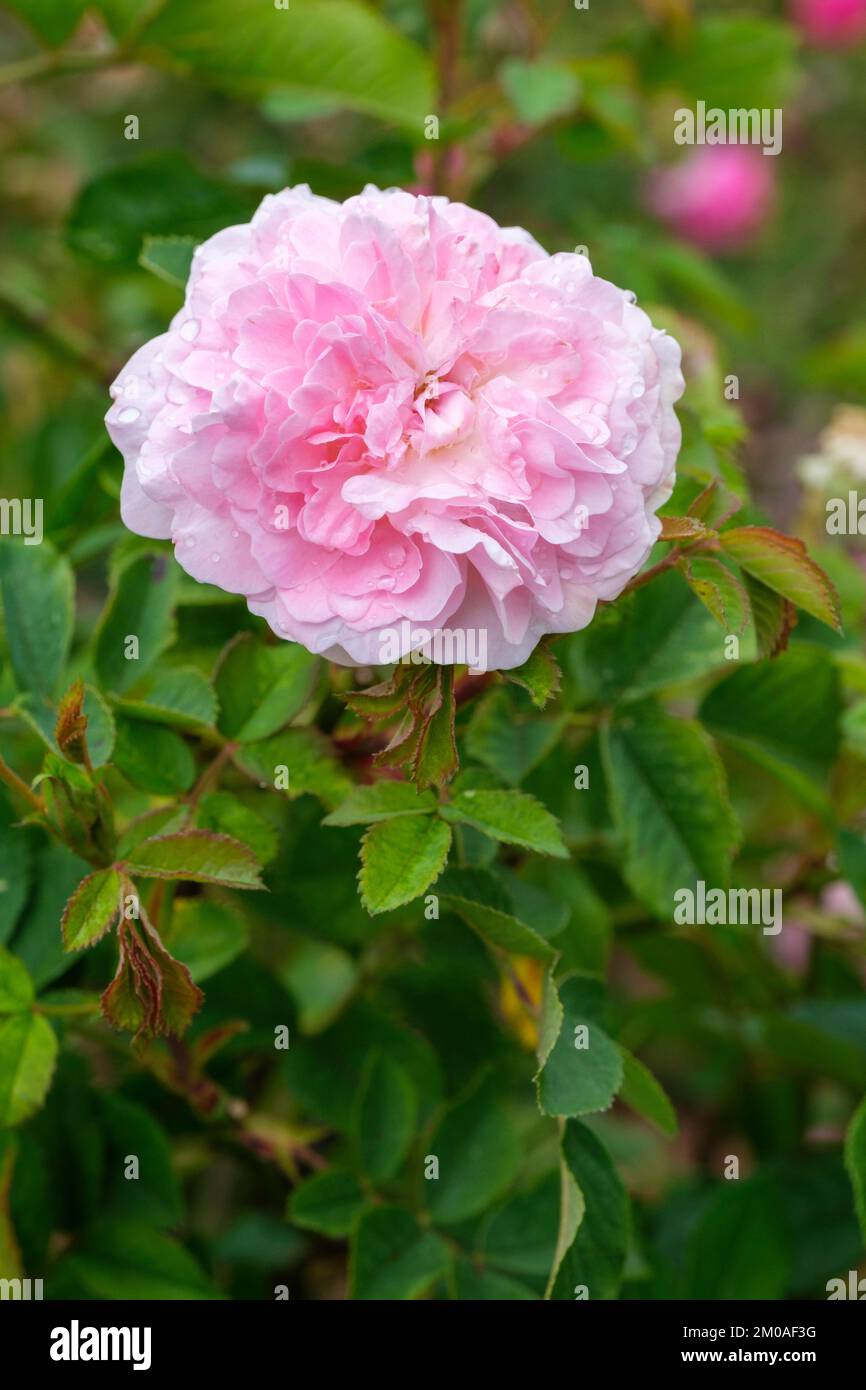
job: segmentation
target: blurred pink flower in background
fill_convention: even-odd
[[[772,159],[754,146],[717,145],[697,147],[677,164],[655,171],[648,189],[647,198],[651,210],[681,238],[709,251],[734,250],[746,244],[761,230],[769,215],[774,197],[775,177]]]
[[[844,47],[853,45],[866,36],[866,0],[790,0],[790,11],[792,19],[810,43],[824,47]]]

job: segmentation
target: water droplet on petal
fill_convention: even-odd
[[[140,414],[140,410],[130,407],[124,409],[118,414],[117,419],[119,423],[131,423],[138,419]]]
[[[211,554],[211,559],[213,563],[219,563],[221,558],[219,554],[215,552]]]
[[[574,572],[571,567],[563,567],[560,571],[561,578],[564,580],[568,580],[572,578]]]
[[[635,292],[630,290],[624,291],[626,299],[633,304],[637,302],[637,296]]]
[[[401,546],[394,546],[387,551],[385,555],[386,564],[391,568],[397,568],[403,564],[406,558],[406,550]]]
[[[180,334],[181,338],[188,342],[192,342],[198,336],[201,326],[199,320],[192,318],[185,321],[180,330]]]
[[[234,539],[238,539],[240,532],[236,529],[231,530],[231,537]]]

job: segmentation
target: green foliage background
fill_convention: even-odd
[[[823,492],[802,492],[794,469],[837,403],[866,406],[863,131],[866,55],[806,52],[776,3],[593,0],[585,13],[557,1],[292,0],[286,12],[262,0],[10,0],[0,6],[0,168],[8,207],[0,240],[0,491],[45,500],[45,544],[1,540],[0,753],[10,772],[0,793],[0,1277],[44,1277],[49,1298],[236,1298],[485,1299],[590,1298],[812,1298],[866,1259],[866,1016],[863,909],[866,898],[866,580],[861,539],[826,535]],[[165,547],[126,534],[117,517],[121,465],[102,428],[107,384],[127,356],[177,310],[194,242],[251,213],[264,193],[298,181],[340,199],[371,182],[414,186],[432,179],[507,224],[524,224],[552,251],[587,246],[596,271],[629,288],[685,346],[684,447],[670,517],[690,512],[714,532],[734,506],[717,555],[666,569],[532,662],[519,683],[457,679],[459,776],[445,788],[376,781],[370,725],[344,699],[355,679],[267,636],[235,598],[187,579]],[[672,157],[672,110],[697,102],[786,109],[776,216],[749,253],[713,261],[667,235],[642,210],[647,171]],[[117,966],[116,901],[128,889],[142,895],[179,1037],[151,1037],[120,985],[110,1026],[98,1003]],[[751,927],[675,926],[672,894],[696,882],[783,890],[786,922],[778,939]],[[800,534],[840,595],[798,548],[767,540],[767,524]],[[801,609],[787,652],[767,657],[793,612]],[[731,371],[742,384],[739,408],[722,391]],[[441,141],[424,139],[429,114],[441,116]],[[726,636],[740,629],[740,659],[728,660]],[[122,655],[128,633],[141,640],[137,663]]]

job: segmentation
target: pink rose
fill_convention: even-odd
[[[419,649],[439,658],[429,640],[432,630],[480,634],[488,667],[510,668],[526,660],[543,633],[576,631],[590,622],[598,599],[613,600],[644,562],[661,528],[654,512],[670,494],[681,434],[673,406],[683,389],[679,347],[622,290],[594,276],[585,256],[547,253],[522,229],[501,229],[489,217],[446,199],[371,188],[341,205],[299,187],[265,198],[250,224],[225,229],[197,249],[184,303],[167,333],[141,347],[116,379],[107,426],[126,463],[120,506],[125,524],[145,536],[172,539],[179,563],[195,578],[243,595],[277,634],[344,664],[377,664]]]
[[[706,250],[719,251],[736,249],[748,243],[764,224],[770,211],[774,190],[773,157],[764,155],[758,147],[734,145],[698,146],[676,165],[656,171],[648,191],[650,208],[682,238]]]
[[[866,0],[790,0],[791,16],[809,42],[821,47],[845,47],[855,44],[866,35]]]

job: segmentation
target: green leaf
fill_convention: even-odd
[[[787,649],[791,633],[798,621],[797,609],[792,603],[748,573],[744,573],[742,577],[748,595],[756,637],[757,655],[761,658],[772,658]]]
[[[699,710],[701,721],[715,735],[781,780],[810,806],[820,812],[828,807],[824,790],[838,751],[841,702],[838,674],[830,655],[821,649],[798,645],[771,662],[736,668],[707,694]]]
[[[229,0],[188,0],[164,7],[146,29],[142,41],[146,54],[237,95],[259,95],[273,89],[297,89],[336,101],[342,105],[422,131],[424,119],[435,106],[431,63],[424,53],[368,8],[351,0],[293,0],[290,12],[275,14],[272,5],[251,7],[239,29],[233,26],[234,11]]]
[[[246,949],[249,937],[248,927],[235,912],[221,904],[200,896],[176,900],[173,906],[170,931],[165,941],[175,956],[186,965],[194,982],[200,984],[225,967]]]
[[[57,1037],[45,1017],[29,1012],[20,1012],[0,1021],[0,1128],[12,1127],[21,1123],[42,1106],[50,1085],[57,1054]]]
[[[163,152],[149,154],[99,174],[82,188],[67,220],[66,239],[71,248],[102,264],[134,266],[138,261],[144,238],[188,236],[198,242],[228,225],[248,221],[257,200],[248,190],[203,175],[185,153]]]
[[[555,950],[534,928],[520,919],[515,908],[513,898],[501,881],[485,870],[477,869],[448,869],[437,886],[437,894],[442,902],[454,911],[486,941],[510,954],[523,955],[549,962],[555,957]]]
[[[352,787],[352,781],[336,759],[330,740],[316,729],[296,728],[284,730],[270,738],[243,745],[237,750],[234,760],[240,768],[258,781],[261,787],[277,787],[285,790],[291,800],[308,792],[315,795],[327,806],[333,806],[345,799]]]
[[[419,793],[411,783],[385,780],[369,785],[360,785],[354,788],[343,802],[323,820],[322,824],[330,826],[367,825],[404,816],[413,816],[432,813],[436,808],[436,799],[430,791]]]
[[[561,672],[557,661],[550,648],[545,642],[541,642],[526,661],[520,666],[509,670],[503,673],[506,679],[521,686],[528,691],[534,705],[541,710],[561,689]]]
[[[439,820],[417,817],[404,817],[376,824],[367,831],[362,842],[359,890],[363,905],[372,915],[391,910],[415,899],[438,877],[445,865],[452,840],[450,827]]]
[[[456,1259],[455,1270],[456,1296],[459,1301],[503,1301],[538,1300],[538,1295],[525,1285],[495,1270],[480,1267],[466,1256],[461,1255]]]
[[[15,953],[26,965],[39,990],[69,970],[73,963],[64,948],[59,925],[67,900],[91,867],[63,845],[51,842],[34,858],[34,896],[13,940]]]
[[[520,1162],[520,1142],[506,1109],[488,1079],[447,1112],[428,1141],[428,1154],[438,1159],[438,1178],[424,1181],[426,1204],[432,1218],[439,1224],[456,1224],[479,1214],[496,1201],[510,1187]]]
[[[529,125],[540,125],[565,114],[576,106],[581,94],[581,84],[574,71],[566,63],[548,59],[540,59],[529,62],[518,59],[511,59],[503,65],[500,74],[501,83],[521,121]]]
[[[423,1230],[408,1211],[398,1206],[378,1206],[361,1215],[354,1234],[350,1258],[350,1289],[352,1299],[386,1301],[417,1299],[448,1271],[451,1256],[443,1239],[433,1232]]]
[[[688,720],[672,717],[652,703],[634,708],[629,716],[604,731],[603,748],[614,822],[623,842],[625,876],[634,893],[665,921],[673,912],[675,891],[701,880],[714,887],[724,888],[728,881],[732,854],[737,842],[737,826],[729,804],[723,768],[714,747],[699,726]]]
[[[145,235],[138,259],[139,264],[167,283],[179,289],[184,289],[188,279],[197,242],[195,237]]]
[[[25,966],[19,959],[4,948],[0,947],[0,1014],[17,1013],[29,1008],[34,998],[34,990],[33,983]]]
[[[725,552],[757,580],[836,630],[841,632],[841,619],[838,596],[828,577],[809,556],[803,542],[795,537],[790,537],[768,527],[748,526],[735,528],[722,533],[720,539]]]
[[[563,644],[566,663],[575,680],[580,704],[632,701],[701,676],[725,663],[724,638],[710,613],[694,596],[680,573],[672,571],[619,600],[614,607],[600,611],[587,629],[568,638]],[[741,651],[745,656],[745,641],[741,642]]]
[[[585,1286],[590,1300],[608,1300],[616,1297],[620,1284],[629,1235],[629,1207],[628,1198],[609,1155],[597,1137],[579,1121],[568,1120],[562,1140],[562,1150],[567,1172],[583,1199],[585,1209],[572,1242],[563,1255],[554,1277],[550,1297],[556,1300],[574,1299],[576,1286]]]
[[[133,874],[164,879],[187,879],[195,882],[220,884],[238,889],[261,889],[258,863],[249,848],[225,835],[194,829],[153,837],[138,844],[127,854],[126,865]]]
[[[714,557],[696,554],[684,558],[681,562],[682,571],[690,587],[727,634],[741,634],[752,612],[749,597],[743,584],[734,572]]]
[[[859,1106],[851,1120],[846,1134],[844,1154],[845,1165],[854,1192],[856,1209],[861,1231],[866,1241],[866,1098]]]
[[[131,820],[118,836],[117,849],[119,859],[125,857],[132,847],[156,835],[182,829],[187,821],[188,808],[184,803],[159,806]]]
[[[533,768],[550,752],[560,739],[565,726],[563,719],[520,718],[506,690],[499,686],[477,703],[466,733],[466,747],[471,756],[489,767],[511,786],[517,787]]]
[[[226,737],[243,742],[251,742],[268,737],[289,722],[311,697],[320,667],[320,660],[296,643],[282,642],[275,646],[266,646],[248,633],[242,633],[232,642],[223,655],[215,673],[215,683],[220,705],[219,729]]]
[[[53,47],[61,45],[73,34],[86,10],[90,9],[90,0],[4,0],[4,7],[24,20],[45,42]]]
[[[866,841],[863,836],[847,830],[839,831],[837,842],[837,852],[840,869],[866,908]]]
[[[173,607],[176,588],[176,568],[165,555],[137,554],[128,561],[116,576],[105,608],[95,633],[93,654],[94,664],[102,686],[110,692],[124,693],[139,680],[174,639]]]
[[[61,1299],[130,1300],[199,1300],[219,1297],[191,1255],[172,1239],[140,1221],[103,1220],[89,1230],[59,1261],[46,1288],[47,1297]]]
[[[116,738],[112,761],[119,771],[137,788],[160,795],[171,795],[189,790],[195,779],[195,762],[191,750],[178,733],[171,729],[140,721],[118,716],[116,723]]]
[[[106,1164],[107,1190],[103,1199],[105,1208],[115,1218],[139,1219],[153,1225],[171,1227],[179,1225],[183,1217],[183,1202],[178,1181],[173,1171],[171,1146],[165,1132],[144,1108],[120,1095],[105,1093],[99,1096],[102,1124],[106,1142]],[[139,1170],[137,1179],[131,1180],[124,1175],[128,1155],[138,1158]]]
[[[348,1174],[331,1170],[316,1174],[304,1182],[294,1191],[289,1202],[288,1215],[294,1225],[337,1239],[349,1236],[358,1215],[364,1208],[366,1199],[356,1179]]]
[[[531,1187],[512,1197],[494,1213],[485,1229],[483,1247],[484,1261],[500,1270],[521,1275],[547,1278],[555,1251],[560,1200],[560,1182],[558,1173],[552,1170]]]
[[[27,899],[31,880],[32,858],[30,838],[15,825],[17,818],[9,806],[4,796],[0,794],[0,946],[11,938],[21,911]]]
[[[621,1048],[623,1059],[623,1077],[620,1099],[633,1110],[655,1125],[663,1133],[672,1137],[676,1135],[678,1128],[676,1113],[667,1095],[651,1071],[637,1058],[625,1048]]]
[[[586,981],[576,977],[564,982],[559,989],[563,1015],[557,1040],[539,1073],[537,1081],[539,1106],[543,1113],[559,1117],[580,1116],[605,1110],[610,1107],[623,1081],[623,1062],[620,1048],[587,1013]]]
[[[201,829],[214,831],[228,835],[249,847],[260,863],[264,864],[275,857],[278,847],[278,836],[275,828],[231,793],[219,791],[207,794],[199,799],[196,810],[196,826]]]
[[[426,1119],[439,1099],[441,1087],[437,1057],[430,1045],[417,1031],[395,1021],[381,1009],[358,999],[325,1031],[313,1038],[292,1038],[290,1047],[282,1056],[281,1071],[297,1103],[320,1121],[344,1132],[351,1129],[354,1105],[367,1056],[372,1050],[384,1051],[407,1071],[419,1096],[421,1120]],[[272,1025],[268,1029],[271,1039],[273,1035]],[[269,1011],[268,1024],[273,1016]]]
[[[358,968],[352,956],[338,946],[296,934],[289,945],[287,954],[277,967],[276,975],[292,997],[298,1010],[298,1028],[303,1035],[314,1035],[330,1025],[352,995],[359,981]]]
[[[404,1068],[382,1052],[371,1056],[365,1069],[355,1107],[353,1128],[360,1169],[375,1185],[384,1182],[396,1175],[407,1154],[413,1137],[417,1118],[418,1099],[410,1078]]]
[[[114,923],[120,912],[122,885],[121,877],[114,868],[96,871],[83,879],[67,902],[61,921],[61,928],[65,950],[72,951],[92,946],[104,936]]]
[[[787,1286],[789,1259],[781,1209],[771,1182],[756,1177],[722,1182],[694,1230],[689,1245],[688,1296],[694,1299],[777,1300],[783,1298]]]
[[[72,634],[73,618],[74,578],[68,561],[47,541],[35,546],[7,541],[0,545],[0,581],[2,585],[7,645],[18,688],[39,695],[50,696],[56,689],[64,666]]]
[[[166,725],[182,731],[199,732],[213,728],[216,722],[217,706],[214,689],[207,677],[195,667],[168,667],[152,673],[130,693],[115,701],[116,709],[139,721]]]
[[[440,806],[440,814],[450,822],[471,825],[497,841],[516,845],[560,858],[568,858],[568,853],[556,818],[534,797],[528,793],[516,790],[494,791],[468,789],[458,792],[451,801]]]

